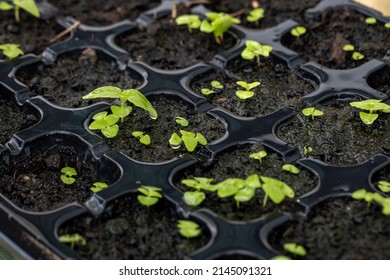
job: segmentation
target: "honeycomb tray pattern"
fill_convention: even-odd
[[[126,20],[104,27],[94,27],[80,24],[65,41],[50,46],[39,56],[29,54],[15,60],[0,62],[0,90],[23,110],[36,115],[39,120],[37,124],[14,134],[11,139],[0,148],[2,164],[7,164],[11,158],[40,147],[62,143],[70,143],[85,160],[92,163],[112,184],[106,189],[92,195],[84,204],[72,203],[59,209],[43,212],[29,212],[18,207],[0,193],[0,238],[2,246],[21,258],[36,259],[55,259],[82,258],[77,253],[58,241],[56,233],[61,224],[83,214],[99,216],[114,199],[130,193],[135,193],[140,185],[160,186],[164,195],[175,207],[179,215],[199,221],[212,235],[208,244],[187,256],[194,259],[212,259],[231,255],[262,259],[268,259],[280,254],[268,244],[267,237],[273,228],[297,217],[291,213],[277,213],[246,222],[231,221],[215,214],[207,209],[193,210],[183,205],[182,192],[174,186],[172,178],[179,171],[198,164],[211,164],[217,154],[242,144],[260,142],[271,151],[280,155],[285,163],[294,163],[318,177],[318,185],[310,192],[298,198],[295,203],[302,209],[298,216],[305,217],[313,206],[330,197],[348,196],[359,187],[373,191],[372,175],[390,165],[390,154],[384,152],[358,165],[343,167],[333,166],[312,158],[303,158],[297,148],[282,141],[276,135],[277,127],[295,116],[297,112],[288,106],[262,117],[239,117],[226,110],[212,106],[206,98],[194,92],[190,85],[194,78],[212,69],[222,69],[232,60],[239,56],[247,39],[255,40],[273,47],[273,55],[283,60],[291,69],[307,79],[312,79],[317,85],[315,91],[303,97],[308,104],[313,106],[336,98],[357,96],[362,99],[377,98],[390,105],[390,97],[370,87],[367,82],[368,78],[379,71],[388,71],[389,56],[381,60],[373,59],[359,67],[347,70],[332,70],[314,62],[305,63],[298,54],[281,44],[281,37],[299,24],[292,20],[287,20],[272,28],[256,30],[234,25],[229,32],[238,42],[230,49],[217,54],[210,62],[197,64],[183,70],[160,70],[141,62],[137,62],[114,43],[114,38],[119,34],[133,30],[139,25],[147,26],[155,17],[159,18],[170,14],[174,4],[184,1],[163,1],[157,8],[144,12],[134,23]],[[110,150],[103,139],[89,130],[88,125],[93,114],[108,107],[108,103],[98,103],[87,107],[71,109],[54,105],[41,96],[32,97],[30,89],[15,78],[15,73],[22,68],[35,63],[53,63],[60,55],[91,47],[116,62],[119,69],[127,69],[144,80],[139,90],[147,96],[158,95],[174,95],[193,105],[196,110],[222,122],[226,128],[226,133],[222,138],[210,143],[195,154],[184,154],[168,161],[157,163],[145,163],[132,159],[117,151]],[[323,0],[315,7],[306,11],[306,16],[311,16],[330,7],[346,6],[384,22],[386,18],[377,13],[349,0]],[[72,18],[63,18],[57,22],[66,29],[76,21]],[[203,16],[208,10],[202,5],[196,5],[192,11]]]

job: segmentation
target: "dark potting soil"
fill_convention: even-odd
[[[33,126],[39,120],[32,114],[25,114],[15,105],[9,101],[0,98],[0,144],[4,144],[9,141],[13,134],[26,128]]]
[[[31,211],[45,211],[57,209],[70,203],[75,202],[83,203],[93,194],[90,188],[95,183],[103,180],[91,163],[85,162],[80,154],[78,154],[72,146],[60,144],[44,148],[31,147],[31,154],[22,153],[16,156],[12,156],[9,165],[1,161],[0,170],[1,175],[0,182],[0,192],[20,208]],[[61,170],[64,166],[74,167],[77,171],[76,181],[71,185],[66,185],[61,181],[60,176],[62,175]]]
[[[308,28],[307,33],[302,35],[298,39],[287,33],[282,39],[282,43],[289,48],[297,52],[307,61],[314,61],[329,68],[342,69],[348,69],[356,67],[374,58],[381,59],[385,56],[386,52],[390,47],[390,30],[385,28],[383,23],[379,22],[374,25],[367,25],[364,21],[367,16],[350,9],[333,9],[327,10],[317,17],[312,21],[299,22]],[[351,44],[355,46],[355,50],[358,51],[364,55],[364,59],[357,61],[352,59],[352,52],[344,52],[342,48],[346,44]]]
[[[131,113],[120,126],[118,135],[110,139],[104,137],[105,141],[111,149],[119,151],[134,159],[145,162],[159,162],[169,160],[179,156],[187,151],[183,145],[177,149],[170,148],[169,139],[174,132],[180,135],[180,130],[183,130],[196,133],[200,132],[210,143],[222,137],[226,130],[223,124],[209,117],[203,113],[198,113],[185,102],[178,98],[173,98],[169,96],[152,96],[148,98],[155,109],[159,114],[156,120],[151,119],[147,112],[134,106]],[[145,145],[139,142],[140,141],[131,134],[135,131],[141,131],[151,136],[151,145]],[[175,122],[175,117],[183,117],[189,121],[189,127],[183,127]],[[198,151],[202,146],[199,143],[194,153]]]
[[[375,204],[369,206],[363,201],[355,201],[349,198],[336,198],[324,202],[313,208],[306,220],[291,221],[276,228],[269,234],[269,241],[271,245],[283,255],[284,254],[292,258],[297,258],[297,256],[287,254],[283,249],[283,244],[292,242],[302,245],[307,251],[307,255],[302,258],[309,259],[325,259],[329,260],[346,259],[360,260],[363,259],[372,259],[374,260],[390,258],[390,243],[388,237],[390,234],[390,221],[389,217],[382,214],[382,207]]]
[[[103,2],[95,0],[64,0],[55,2],[55,6],[59,8],[64,16],[71,16],[86,25],[99,26],[113,24],[123,20],[135,21],[141,13],[158,6],[162,2],[159,0],[144,1],[134,0],[112,0]]]
[[[369,86],[381,92],[390,96],[390,67],[388,66],[387,66],[377,71],[368,77],[367,82]]]
[[[128,70],[120,71],[114,61],[110,61],[104,58],[98,53],[91,49],[86,49],[81,53],[72,53],[65,55],[59,57],[55,63],[51,65],[37,64],[22,68],[16,74],[16,78],[26,84],[34,95],[41,95],[54,104],[64,107],[69,107],[74,108],[87,106],[103,100],[97,99],[82,100],[82,96],[99,87],[104,86],[115,86],[124,89],[134,88],[140,85],[140,81],[132,79]]]
[[[276,154],[266,150],[269,154],[262,159],[262,163],[255,159],[249,157],[250,154],[258,152],[265,149],[260,143],[252,145],[243,145],[231,150],[216,155],[215,159],[210,166],[197,165],[188,169],[182,171],[174,176],[173,181],[176,187],[182,191],[194,191],[180,182],[184,179],[191,179],[195,177],[199,177],[214,178],[213,184],[221,182],[228,178],[239,178],[244,179],[253,174],[257,174],[261,176],[271,177],[283,181],[295,190],[295,199],[291,199],[287,198],[278,205],[268,199],[265,208],[263,205],[264,192],[260,189],[257,190],[255,195],[249,202],[241,203],[238,208],[233,197],[221,199],[214,193],[206,192],[206,199],[197,208],[207,208],[211,210],[215,213],[229,219],[247,221],[258,218],[275,211],[281,211],[294,212],[299,210],[295,202],[296,198],[301,196],[314,189],[317,185],[317,179],[315,175],[297,166],[301,171],[299,174],[295,175],[282,170],[283,161]]]
[[[120,35],[116,39],[116,43],[122,48],[130,53],[130,57],[136,61],[142,61],[154,67],[167,70],[186,68],[202,62],[207,63],[211,61],[216,54],[228,49],[232,47],[235,43],[233,37],[228,34],[224,34],[224,39],[222,44],[217,44],[212,34],[203,33],[198,30],[193,30],[190,34],[187,26],[180,26],[176,25],[175,20],[171,18],[163,18],[153,22],[145,28],[139,27],[139,29],[129,33]]]
[[[148,208],[140,204],[137,200],[135,194],[117,199],[111,204],[107,208],[103,214],[97,217],[85,216],[69,221],[60,227],[57,235],[80,233],[87,241],[86,246],[76,245],[74,249],[85,259],[183,259],[196,250],[207,244],[209,237],[208,229],[203,226],[201,235],[199,237],[188,239],[181,236],[178,231],[177,224],[180,218],[175,211],[174,207],[168,203],[165,199],[160,200],[157,204]]]
[[[63,29],[56,24],[56,20],[54,18],[48,20],[38,19],[27,13],[22,10],[20,14],[21,19],[19,23],[15,22],[14,11],[1,11],[0,31],[0,44],[10,43],[14,44],[18,44],[25,54],[29,53],[40,54],[47,47],[51,44],[50,40],[58,34]],[[0,59],[4,59],[6,58],[0,51]]]
[[[250,61],[246,61],[240,58],[234,60],[229,64],[226,72],[212,72],[195,80],[192,85],[193,90],[201,95],[201,88],[215,89],[211,88],[211,81],[216,80],[220,82],[225,89],[217,90],[212,94],[208,96],[209,101],[216,107],[222,107],[231,112],[237,115],[245,117],[251,117],[267,115],[277,110],[288,106],[297,107],[301,97],[308,94],[314,90],[313,82],[305,81],[289,70],[285,64],[273,57],[266,59],[262,59],[260,67],[256,62]],[[248,99],[243,100],[237,97],[235,91],[244,89],[235,83],[240,80],[249,83],[257,81],[262,83],[252,91],[256,94]]]
[[[258,1],[244,0],[233,1],[229,0],[219,0],[211,2],[213,3],[205,6],[214,11],[232,14],[238,14],[236,15],[241,21],[241,25],[251,28],[258,28],[263,29],[272,27],[286,20],[291,19],[299,22],[303,20],[305,10],[313,7],[321,1],[319,0],[301,0],[298,5],[296,2],[289,0],[271,0],[273,1],[262,0]],[[254,2],[259,2],[259,7],[264,9],[264,16],[257,24],[255,23],[248,22],[246,18],[251,10],[254,8],[252,4]]]
[[[350,106],[348,102],[343,102],[339,101],[330,105],[317,105],[316,109],[323,111],[324,115],[313,120],[311,117],[306,117],[300,114],[289,123],[281,126],[278,131],[278,137],[284,141],[298,148],[303,156],[304,147],[311,147],[313,150],[310,155],[327,163],[339,166],[349,166],[364,162],[377,154],[390,149],[390,114],[381,114],[377,120],[371,125],[364,124],[360,119],[359,114],[359,110]]]

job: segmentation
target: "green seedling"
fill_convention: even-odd
[[[384,26],[385,28],[390,29],[390,21],[389,21],[385,23]]]
[[[207,18],[212,22],[210,22],[207,20],[203,20],[201,24],[200,29],[202,32],[209,33],[213,33],[217,44],[221,44],[223,40],[223,36],[226,31],[234,24],[239,24],[240,20],[229,15],[224,13],[220,13],[212,12],[206,14]]]
[[[198,224],[195,222],[187,220],[179,220],[177,226],[179,230],[179,233],[184,237],[189,238],[193,238],[199,236],[201,232],[201,230]]]
[[[63,173],[60,178],[63,183],[69,185],[73,184],[74,183],[76,179],[72,177],[77,175],[77,171],[74,168],[70,167],[63,167],[61,170],[62,174]]]
[[[313,150],[312,147],[308,146],[306,147],[305,145],[304,150],[304,155],[306,156],[310,154]]]
[[[137,190],[142,194],[137,196],[137,200],[143,205],[148,207],[153,205],[157,203],[162,196],[161,192],[160,194],[161,188],[150,186],[142,186]]]
[[[291,173],[292,174],[299,174],[300,172],[300,170],[295,166],[291,164],[284,164],[282,167],[283,170]]]
[[[170,144],[172,148],[176,148],[180,147],[181,143],[184,142],[185,147],[188,152],[193,152],[197,146],[199,144],[198,143],[204,146],[208,143],[205,137],[200,133],[195,133],[182,130],[180,130],[180,132],[182,136],[180,136],[176,133],[172,134],[169,140],[169,144]]]
[[[156,119],[158,115],[154,108],[145,96],[139,91],[134,89],[130,89],[122,90],[120,88],[112,86],[104,86],[98,88],[87,94],[82,97],[84,99],[107,98],[119,99],[121,102],[121,106],[112,105],[111,110],[112,114],[108,114],[107,112],[102,112],[94,115],[93,119],[96,121],[92,122],[89,127],[91,129],[100,129],[103,135],[109,138],[115,137],[119,130],[119,126],[115,124],[120,118],[122,123],[125,117],[129,115],[132,110],[131,106],[126,105],[126,102],[129,102],[136,106],[148,111],[151,118]]]
[[[211,82],[211,87],[218,90],[219,89],[223,89],[224,87],[219,81],[215,81],[215,80]],[[213,89],[206,88],[202,88],[201,91],[202,94],[207,96],[208,95],[209,95],[215,92]]]
[[[260,151],[256,153],[250,154],[249,157],[252,158],[259,160],[260,164],[262,163],[262,159],[267,156],[267,152],[263,150],[261,151]]]
[[[292,188],[285,183],[279,180],[273,178],[261,176],[260,177],[263,182],[262,186],[261,186],[265,193],[265,195],[263,201],[263,206],[265,207],[267,202],[268,196],[275,204],[280,204],[286,197],[291,198],[291,199],[295,197],[295,194]]]
[[[365,112],[360,112],[359,114],[360,118],[363,122],[364,123],[368,125],[372,124],[379,116],[380,115],[375,112],[390,113],[390,105],[385,104],[387,103],[382,103],[382,101],[377,99],[370,99],[366,100],[348,103],[352,106],[356,108],[364,110],[369,111],[369,113]]]
[[[187,25],[188,27],[188,31],[191,33],[193,29],[197,29],[200,27],[201,23],[201,21],[198,15],[181,15],[176,18],[176,24],[179,25]]]
[[[96,182],[92,185],[94,186],[90,188],[91,191],[95,193],[107,188],[109,186],[106,183],[102,182]]]
[[[386,198],[381,195],[378,193],[367,192],[365,189],[360,189],[351,194],[353,199],[361,200],[365,200],[369,208],[370,205],[373,200],[382,206],[382,213],[385,215],[390,215],[390,198]]]
[[[390,182],[388,182],[383,180],[378,182],[378,187],[381,191],[385,193],[390,192]]]
[[[258,42],[251,40],[246,40],[245,43],[246,47],[244,49],[241,53],[241,57],[246,60],[252,60],[256,57],[258,66],[260,66],[260,56],[269,57],[270,54],[272,50],[272,46],[267,45],[263,45]]]
[[[264,16],[264,9],[260,8],[257,8],[250,11],[249,14],[246,19],[247,19],[248,22],[255,22],[257,26],[259,24],[259,20],[263,18]]]
[[[186,118],[180,117],[175,117],[176,124],[177,123],[179,124],[183,127],[187,127],[189,124],[188,120],[184,119]]]
[[[144,144],[145,145],[150,145],[151,141],[151,139],[149,135],[147,134],[145,134],[141,131],[135,131],[131,133],[133,134],[132,135],[137,138],[139,138],[140,143]]]
[[[294,37],[300,38],[300,36],[304,35],[307,31],[306,27],[302,26],[297,26],[293,28],[292,28],[290,32]]]
[[[304,108],[302,111],[302,113],[303,115],[308,117],[311,116],[312,118],[313,121],[315,117],[319,117],[323,115],[324,113],[322,111],[318,110],[313,107],[307,107],[309,108]]]
[[[377,22],[376,18],[372,17],[368,17],[365,19],[365,23],[369,25],[373,25],[377,23]]]
[[[0,4],[0,10],[4,10],[4,11],[13,9],[15,14],[15,18],[16,22],[20,22],[20,9],[24,10],[35,17],[39,18],[40,17],[40,13],[38,8],[35,2],[35,0],[12,0],[12,4],[7,3],[9,2],[1,1]]]
[[[362,60],[364,57],[364,55],[359,52],[355,51],[354,53],[353,51],[352,58],[354,60]]]
[[[347,44],[343,46],[343,51],[347,52],[351,52],[355,50],[355,49],[354,45],[350,44]]]
[[[284,250],[285,250],[290,253],[294,255],[302,256],[306,256],[307,253],[305,248],[303,246],[296,243],[285,243],[283,246]]]
[[[216,186],[211,184],[214,178],[194,177],[194,179],[186,179],[182,180],[182,183],[188,187],[197,189],[195,190],[197,191],[188,191],[184,193],[183,198],[183,199],[187,205],[193,206],[197,206],[203,202],[206,196],[203,190],[214,192],[217,189]]]
[[[63,243],[70,243],[71,248],[73,249],[76,244],[78,245],[85,246],[86,246],[86,240],[84,237],[77,233],[73,233],[75,234],[68,234],[59,236],[59,241]]]
[[[0,44],[0,51],[9,59],[13,59],[19,56],[24,54],[23,50],[21,50],[19,45],[15,44]]]
[[[353,52],[351,57],[352,57],[353,60],[360,60],[364,58],[364,55],[359,52],[355,51],[355,46],[354,46],[351,44],[347,44],[343,46],[343,51],[348,52]]]
[[[240,86],[246,90],[239,90],[235,92],[237,96],[241,99],[246,99],[250,98],[254,96],[254,92],[250,90],[260,85],[261,83],[259,82],[247,83],[244,81],[237,81],[236,84]]]

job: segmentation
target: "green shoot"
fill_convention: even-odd
[[[182,136],[180,137],[177,133],[173,133],[169,139],[169,143],[172,148],[178,148],[181,144],[183,142],[188,152],[193,152],[197,146],[199,144],[198,143],[204,146],[208,143],[205,137],[200,133],[195,133],[182,130],[180,130],[180,132]]]
[[[366,201],[368,206],[370,206],[371,202],[374,201],[381,205],[382,207],[382,213],[385,215],[390,215],[390,198],[386,198],[381,195],[378,193],[367,192],[365,189],[359,189],[352,193],[352,198],[355,199],[360,200],[364,200]]]
[[[21,50],[19,45],[15,44],[0,44],[0,51],[9,59],[13,59],[19,56],[24,54],[23,50]]]
[[[291,164],[284,164],[282,167],[283,170],[291,173],[292,174],[299,174],[300,172],[300,170],[295,166]]]
[[[240,86],[246,90],[239,90],[235,92],[237,96],[241,99],[246,99],[250,98],[254,96],[254,92],[250,90],[260,85],[261,83],[259,82],[247,83],[244,81],[237,81],[236,84]]]
[[[305,248],[303,246],[296,243],[285,243],[283,246],[284,250],[285,250],[290,253],[294,255],[302,256],[306,256],[307,253]]]
[[[366,100],[348,103],[352,106],[356,108],[364,110],[369,111],[369,113],[365,112],[360,112],[359,114],[360,118],[363,122],[364,123],[368,125],[372,124],[379,116],[380,115],[376,113],[374,113],[378,111],[384,113],[390,113],[390,106],[378,99],[370,99]]]
[[[180,117],[175,117],[176,124],[177,123],[179,124],[183,127],[187,127],[189,124],[188,120],[184,119],[186,118]]]
[[[145,145],[150,145],[151,141],[151,139],[149,135],[147,134],[145,134],[141,131],[135,131],[131,133],[133,134],[132,135],[137,138],[139,138],[140,143],[144,144]]]
[[[73,233],[75,234],[71,234],[63,235],[59,236],[59,241],[63,243],[70,243],[71,247],[72,250],[77,243],[77,245],[86,246],[86,240],[84,237],[77,233]]]
[[[372,17],[368,17],[365,19],[365,23],[369,25],[373,25],[377,23],[377,22],[376,18]]]
[[[258,65],[259,67],[260,65],[260,56],[269,57],[270,54],[272,50],[272,46],[267,45],[263,45],[258,42],[251,40],[246,40],[245,45],[246,45],[245,49],[241,52],[241,57],[246,60],[252,60],[256,57]]]
[[[352,58],[354,60],[362,60],[364,57],[364,55],[359,52],[355,51],[354,53],[353,51]]]
[[[62,174],[63,173],[60,178],[63,183],[69,185],[73,184],[74,183],[76,179],[72,177],[77,175],[77,171],[74,168],[70,167],[63,167],[61,170]]]
[[[247,21],[250,22],[255,22],[257,26],[259,24],[259,20],[263,18],[264,16],[264,9],[260,8],[257,8],[250,11],[248,16],[247,17]]]
[[[306,156],[310,154],[313,150],[312,147],[308,146],[306,147],[305,145],[304,150],[304,155]]]
[[[201,31],[207,33],[213,33],[217,44],[221,44],[223,40],[223,36],[226,31],[234,24],[239,24],[240,20],[229,15],[224,13],[220,13],[212,12],[206,14],[207,18],[212,22],[210,23],[209,21],[205,20],[202,21],[200,28]]]
[[[343,46],[343,51],[348,52],[353,52],[351,57],[352,57],[353,60],[360,60],[364,58],[364,55],[359,52],[355,51],[355,47],[351,44],[347,44]]]
[[[309,107],[304,109],[303,108],[302,113],[303,115],[308,117],[311,116],[312,118],[313,121],[314,119],[314,117],[318,117],[323,115],[323,112],[314,108],[315,107]]]
[[[225,87],[218,81],[215,80],[211,81],[211,86],[214,88],[218,89],[222,89]]]
[[[381,191],[385,193],[390,192],[390,182],[385,181],[383,180],[384,181],[379,181],[378,183],[378,187]]]
[[[204,192],[198,191],[186,191],[183,196],[183,199],[186,204],[190,206],[197,206],[199,205],[205,200],[206,196]]]
[[[195,191],[189,191],[185,192],[183,198],[186,204],[192,206],[197,206],[203,202],[205,198],[205,193],[201,191],[203,190],[212,191],[212,192],[216,190],[216,186],[210,185],[214,178],[194,177],[194,179],[186,179],[182,180],[182,183],[188,187],[194,188],[197,190]]]
[[[104,111],[96,114],[91,118],[94,120],[89,126],[89,129],[94,130],[100,130],[103,135],[107,138],[111,138],[115,137],[118,134],[119,130],[119,126],[115,123],[117,123],[119,119],[116,115],[112,114],[108,115],[108,111]]]
[[[385,28],[390,29],[390,21],[389,21],[385,23],[384,26]]]
[[[215,81],[215,80],[211,82],[211,86],[215,89],[223,89],[224,87],[219,81]],[[207,96],[208,95],[209,95],[215,92],[214,90],[207,88],[202,88],[201,91],[202,94]]]
[[[354,45],[350,44],[347,44],[343,46],[343,51],[348,52],[354,51],[355,49]]]
[[[176,18],[176,24],[179,25],[187,25],[188,27],[188,31],[191,33],[193,29],[197,29],[200,27],[201,23],[201,21],[198,15],[182,15]]]
[[[305,34],[307,30],[306,27],[302,26],[297,26],[292,29],[291,29],[290,33],[295,37],[300,38],[301,35]]]
[[[262,159],[267,156],[267,152],[263,150],[262,151],[258,151],[260,152],[250,154],[249,157],[252,158],[259,160],[260,164],[262,163]]]
[[[260,177],[263,182],[261,188],[264,190],[265,194],[263,201],[263,205],[265,208],[267,201],[268,197],[276,204],[278,204],[282,202],[285,198],[286,197],[290,198],[294,198],[295,194],[292,188],[285,183],[279,180],[273,178],[261,176]]]
[[[8,2],[2,1],[0,3],[0,10],[10,10],[14,9],[16,22],[20,22],[20,9],[22,9],[29,13],[35,17],[39,18],[40,17],[40,13],[38,8],[35,2],[35,0],[12,0],[12,4],[6,3]]]
[[[177,226],[179,230],[179,232],[183,237],[190,238],[198,237],[201,232],[201,230],[198,224],[195,222],[187,220],[179,220]]]
[[[137,200],[143,205],[148,207],[153,205],[157,203],[162,196],[161,192],[160,194],[161,188],[150,186],[142,186],[137,190],[142,194],[137,196]]]
[[[106,183],[102,182],[96,182],[92,185],[94,186],[90,188],[91,191],[95,193],[107,188],[109,186]]]
[[[208,96],[206,95],[210,95],[214,93],[215,91],[211,89],[207,88],[202,88],[201,91],[202,94]]]

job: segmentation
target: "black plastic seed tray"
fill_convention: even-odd
[[[123,20],[111,25],[98,27],[81,24],[71,31],[69,37],[49,46],[39,55],[29,54],[11,61],[0,61],[0,89],[1,99],[17,106],[18,113],[34,117],[36,122],[11,135],[0,147],[0,176],[7,178],[9,185],[0,185],[0,245],[17,258],[36,259],[61,259],[106,258],[98,253],[111,246],[102,242],[90,227],[98,231],[107,231],[106,235],[125,236],[130,241],[122,246],[135,247],[158,241],[156,236],[138,241],[132,234],[145,235],[131,224],[115,226],[110,217],[119,211],[116,204],[127,205],[126,215],[144,215],[135,198],[140,185],[161,187],[164,198],[156,209],[147,214],[150,224],[158,223],[167,210],[174,216],[170,220],[187,219],[198,221],[203,231],[202,241],[185,240],[175,236],[173,250],[183,249],[182,258],[199,259],[238,258],[268,259],[285,254],[272,236],[281,236],[280,230],[287,224],[298,224],[312,217],[313,210],[330,201],[346,202],[355,190],[364,188],[368,191],[378,191],[376,185],[379,180],[389,180],[390,142],[389,118],[381,120],[383,131],[377,132],[384,141],[377,144],[376,153],[346,165],[333,164],[328,157],[314,154],[304,155],[301,147],[281,139],[280,132],[291,123],[303,118],[295,106],[277,106],[264,114],[247,115],[217,105],[212,100],[200,94],[198,84],[217,74],[227,78],[233,77],[231,65],[238,60],[247,40],[254,40],[273,47],[272,56],[268,59],[277,61],[276,67],[283,66],[298,79],[312,86],[310,92],[297,99],[309,106],[333,106],[350,100],[379,99],[390,105],[389,91],[381,90],[390,84],[389,56],[373,58],[357,67],[349,69],[335,69],[322,65],[320,61],[305,61],[302,55],[290,49],[283,43],[290,30],[301,23],[288,18],[273,27],[255,29],[242,26],[233,26],[228,34],[234,42],[232,46],[215,54],[211,60],[198,63],[184,69],[162,70],[139,60],[118,45],[117,37],[146,28],[156,20],[170,17],[173,6],[184,5],[187,1],[163,1],[157,8],[143,12],[135,21]],[[75,107],[61,106],[36,92],[20,79],[18,73],[24,72],[23,77],[33,76],[35,71],[52,67],[62,58],[82,53],[85,49],[94,49],[101,60],[115,65],[117,71],[138,82],[137,88],[150,99],[166,98],[172,102],[183,103],[194,114],[199,114],[222,127],[224,131],[217,139],[193,153],[178,151],[171,158],[153,162],[148,162],[111,147],[107,139],[88,129],[92,115],[109,107],[109,103],[103,102]],[[247,149],[260,146],[281,163],[294,163],[311,178],[308,189],[295,198],[287,208],[277,206],[249,218],[233,218],[217,209],[222,206],[194,208],[184,205],[180,181],[184,175],[201,176],[204,169],[208,172],[217,165],[230,164],[224,156]],[[94,194],[84,185],[77,186],[76,193],[57,191],[53,182],[59,178],[53,172],[44,178],[47,191],[39,191],[39,186],[23,192],[13,187],[12,180],[21,180],[30,186],[45,166],[51,170],[65,165],[73,165],[87,182],[102,181],[110,183],[108,188]],[[348,9],[360,13],[363,17],[372,16],[382,23],[387,22],[389,18],[349,0],[323,0],[305,11],[302,20],[315,21],[317,15],[329,9]],[[78,230],[86,230],[87,243],[97,241],[88,250],[80,247],[73,248],[58,241],[59,233],[66,233],[76,222]],[[62,17],[57,23],[65,29],[75,24],[76,18]],[[193,5],[191,11],[204,17],[211,6]],[[118,258],[150,258],[136,253],[128,255],[113,254]],[[178,255],[159,254],[156,258],[174,258]],[[102,227],[100,221],[109,221],[110,226]],[[237,158],[237,165],[246,165],[245,161]],[[246,211],[245,205],[235,211]],[[181,240],[190,247],[180,246]],[[120,252],[120,244],[113,243]],[[389,256],[378,255],[378,259]],[[125,141],[137,141],[133,138]],[[259,201],[257,207],[262,207]]]

